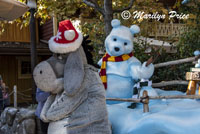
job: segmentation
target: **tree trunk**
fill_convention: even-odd
[[[105,26],[104,29],[105,27],[106,36],[110,33],[112,29],[111,22],[113,18],[113,13],[112,4],[112,0],[104,0],[104,12],[105,10],[104,19]]]
[[[113,10],[112,5],[112,0],[104,0],[104,8],[102,8],[99,6],[97,1],[93,0],[83,0],[84,3],[89,6],[94,8],[96,10],[103,15],[104,21],[105,27],[104,25],[104,30],[106,34],[106,36],[110,33],[112,29],[111,22],[113,18],[113,14],[114,12],[117,13],[121,13],[122,11],[131,9],[132,5],[133,7],[134,0],[130,0],[130,2],[128,6],[124,8],[115,10]]]

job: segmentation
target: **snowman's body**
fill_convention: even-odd
[[[107,76],[107,83],[108,83],[106,91],[106,97],[109,98],[131,98],[133,94],[133,89],[135,82],[136,79],[133,79],[133,75],[131,69],[130,71],[130,66],[140,66],[141,64],[140,62],[137,58],[133,57],[132,57],[128,59],[129,60],[118,62],[107,62],[107,70],[106,68]],[[120,102],[107,101],[107,104],[111,104],[118,103]]]
[[[133,34],[138,33],[140,30],[138,26],[134,25],[129,28],[121,25],[119,20],[113,20],[112,23],[113,28],[110,34],[106,37],[105,44],[107,54],[100,60],[98,64],[101,66],[102,71],[106,61],[106,79],[107,85],[106,83],[107,89],[105,86],[106,90],[106,95],[107,97],[118,98],[131,98],[133,94],[133,89],[135,82],[139,79],[143,78],[147,79],[151,77],[154,71],[154,68],[152,64],[146,67],[146,63],[141,64],[141,62],[131,54],[133,50]],[[120,102],[107,101],[107,104],[113,104],[118,103]],[[100,75],[104,84],[104,76],[105,76],[103,72],[99,73],[104,75]],[[107,57],[108,55],[108,59],[106,59]]]

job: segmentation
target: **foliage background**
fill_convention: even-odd
[[[94,47],[94,51],[92,51],[94,61],[96,62],[103,56],[99,54],[99,51],[104,51],[104,43],[105,37],[103,16],[92,8],[83,3],[83,0],[47,0],[37,0],[38,7],[35,16],[40,19],[40,24],[44,24],[46,20],[50,19],[50,16],[56,16],[59,21],[66,19],[77,20],[81,20],[80,27],[84,35],[89,35],[92,42],[93,43],[89,43]],[[158,12],[161,14],[168,14],[169,10],[175,9],[183,13],[189,13],[191,17],[187,20],[180,22],[188,25],[188,30],[180,36],[179,41],[177,45],[177,53],[173,54],[168,54],[163,50],[157,61],[154,63],[159,63],[174,60],[180,59],[192,56],[194,51],[200,49],[200,28],[199,24],[200,18],[200,3],[196,0],[190,0],[190,3],[186,5],[181,5],[181,0],[177,0],[175,6],[171,9],[167,9],[162,3],[158,2],[160,0],[135,0],[133,7],[128,11],[132,12],[136,10],[140,11],[141,10],[146,12],[144,13],[151,13]],[[172,80],[185,80],[185,73],[190,70],[188,68],[195,66],[191,63],[187,63],[189,64],[185,64],[156,69],[153,78],[153,82],[156,82]],[[127,21],[122,19],[120,13],[114,13],[113,18],[120,19],[122,24],[128,26],[135,24],[139,25],[142,31],[138,36],[148,36],[148,32],[145,32],[149,30],[148,24],[150,23],[161,23],[154,20],[143,20],[141,19],[137,20],[131,19]],[[143,62],[147,60],[151,56],[145,53],[146,48],[150,45],[145,43],[139,44],[135,43],[134,50],[134,54],[137,58]],[[26,12],[20,19],[15,20],[19,25],[24,26],[28,26],[30,13]],[[128,3],[127,0],[113,0],[113,9],[118,9],[122,7],[126,7]],[[186,87],[181,86],[177,86],[173,87],[169,86],[164,89],[175,89],[185,91]],[[0,25],[1,29],[0,32],[4,32],[4,24],[9,22],[5,22],[0,21]],[[97,0],[98,4],[103,7],[103,0]],[[162,23],[169,23],[168,15],[165,20],[162,20]],[[27,0],[18,0],[25,3]],[[169,37],[168,40],[173,40],[173,37]]]

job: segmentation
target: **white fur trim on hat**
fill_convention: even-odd
[[[57,53],[62,54],[71,52],[75,51],[81,46],[83,38],[82,34],[79,32],[78,33],[79,35],[77,39],[73,42],[64,44],[57,43],[54,41],[55,35],[53,38],[52,36],[50,40],[49,41],[49,47],[50,51],[54,52],[52,53]]]

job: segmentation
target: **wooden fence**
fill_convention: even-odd
[[[143,95],[142,97],[135,99],[137,98],[129,98],[125,99],[123,98],[108,98],[105,100],[115,101],[130,102],[139,103],[143,103],[143,111],[144,113],[149,112],[149,102],[150,100],[165,99],[200,99],[200,95],[179,95],[163,96],[148,96],[148,92],[145,90],[144,89]]]
[[[147,31],[149,36],[152,37],[156,37],[154,38],[161,37],[168,37],[172,36],[175,37],[179,37],[181,33],[182,33],[187,30],[187,28],[185,24],[171,23],[164,23],[154,24],[150,23],[148,26],[148,31]]]
[[[4,26],[5,31],[0,35],[0,41],[11,42],[24,42],[29,43],[30,41],[30,30],[29,25],[26,27],[22,27],[16,23],[14,21],[13,23],[9,23],[5,24],[5,28]],[[39,39],[38,34],[38,21],[36,21],[36,37],[37,43]]]
[[[131,102],[138,103],[142,103],[143,105],[143,111],[144,113],[149,112],[149,102],[150,100],[163,99],[200,99],[200,95],[180,95],[164,96],[148,96],[148,92],[145,90],[144,90],[143,94],[144,95],[138,98],[106,98],[106,100],[114,101]],[[29,99],[31,100],[32,99],[31,96],[26,95],[23,93],[32,89],[23,90],[25,91],[19,92],[18,93],[17,88],[16,84],[13,88],[13,91],[7,96],[12,96],[10,95],[14,94],[14,107],[17,108],[17,97],[19,96],[20,98]]]
[[[32,90],[31,88],[23,91],[19,91],[18,92],[17,87],[15,84],[13,87],[13,91],[12,91],[8,94],[8,98],[9,100],[12,94],[14,98],[13,100],[13,104],[16,109],[18,106],[18,99],[20,96],[20,99],[28,101],[27,100],[31,101],[29,100],[32,100],[32,96],[31,96],[24,94],[26,92]],[[0,98],[1,101],[6,101],[3,99],[1,100]]]
[[[20,25],[18,25],[15,23],[9,23],[5,25],[5,30],[2,34],[1,36],[0,34],[0,41],[15,42],[30,42],[30,33],[28,25],[27,27],[20,28]]]

